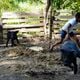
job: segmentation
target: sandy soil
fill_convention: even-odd
[[[0,80],[80,80],[80,59],[78,59],[78,69],[79,69],[77,74],[76,75],[72,74],[72,71],[68,68],[64,66],[63,65],[61,61],[60,60],[60,52],[58,51],[53,51],[52,53],[48,52],[48,49],[49,45],[48,47],[49,44],[45,42],[38,43],[36,46],[34,42],[34,45],[30,44],[23,45],[21,46],[14,47],[2,48],[1,46],[0,51]],[[32,50],[30,47],[34,46],[33,47],[37,46],[42,47],[43,47],[44,51],[37,51],[36,49]]]

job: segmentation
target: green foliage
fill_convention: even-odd
[[[42,4],[43,3],[42,0],[0,0],[0,14],[5,11],[25,11],[30,10],[31,6],[34,6],[32,5],[37,6],[39,4]],[[22,3],[24,7],[20,7],[20,4]],[[25,4],[26,6],[24,6]],[[29,6],[27,6],[27,5],[28,5]],[[39,6],[40,6],[41,5],[39,5]]]
[[[44,0],[0,0],[0,13],[2,13],[4,11],[31,11],[32,10],[33,12],[32,8],[34,8],[35,10],[36,7],[40,9],[44,8],[43,7],[43,1],[46,1]],[[75,11],[80,11],[80,0],[50,0],[52,1],[51,4],[52,2],[51,6],[52,5],[54,9],[63,9],[61,8],[65,9],[66,8],[71,9]],[[20,4],[23,4],[23,7],[20,7]],[[25,5],[25,6],[24,7],[24,5]]]
[[[80,0],[65,0],[62,5],[62,8],[65,8],[72,9],[72,10],[77,12],[80,11]]]
[[[52,5],[54,9],[70,9],[76,11],[80,11],[80,0],[50,0],[52,1]]]
[[[52,4],[53,8],[57,9],[61,9],[61,6],[63,2],[63,0],[52,0]]]
[[[73,2],[75,3],[71,4],[70,8],[73,10],[77,12],[80,11],[80,3],[76,2]]]

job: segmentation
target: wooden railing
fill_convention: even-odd
[[[2,14],[1,21],[2,19],[3,29],[3,39],[5,39],[7,37],[6,34],[8,30],[18,30],[21,37],[22,36],[23,38],[23,34],[28,32],[32,32],[39,33],[39,36],[41,32],[44,32],[43,23],[43,18],[41,14],[28,13],[24,12],[5,12]],[[27,33],[26,36],[27,38]]]
[[[36,14],[32,13],[20,12],[5,12],[2,14],[1,21],[2,19],[3,29],[3,39],[7,38],[6,37],[6,34],[8,30],[19,30],[19,36],[23,37],[27,37],[27,34],[33,32],[31,33],[35,32],[35,33],[40,36],[44,36],[44,29],[43,18],[44,20],[43,14]],[[55,16],[56,19],[53,23],[53,34],[59,34],[59,31],[62,26],[71,18],[73,17],[72,12],[71,11],[67,11],[63,10],[65,11],[58,11],[61,13],[57,16]],[[80,33],[80,29],[78,27],[77,32]],[[23,35],[26,34],[26,36]],[[49,25],[48,26],[49,28]]]

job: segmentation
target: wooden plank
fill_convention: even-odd
[[[43,24],[30,25],[26,24],[9,24],[11,25],[7,24],[3,26],[3,29],[12,29],[10,28],[14,29],[17,28],[15,29],[24,28],[32,28],[35,27],[33,28],[39,27],[37,28],[43,27]]]
[[[30,16],[39,17],[43,15],[38,13],[33,13],[21,12],[5,12],[3,13],[1,18],[17,18]]]
[[[3,25],[5,23],[16,23],[25,22],[29,21],[26,19],[6,19],[2,20]]]
[[[23,28],[22,29],[18,29],[19,33],[21,33],[22,36],[23,34],[22,33],[28,34],[26,33],[29,32],[34,32],[39,33],[39,37],[41,35],[42,37],[42,34],[40,33],[44,32],[44,29],[42,28],[33,28],[29,29]],[[3,36],[5,40],[7,37],[7,30],[5,34],[5,31]]]
[[[42,24],[43,20],[41,19],[28,19],[30,20],[26,19],[6,19],[2,20],[3,25],[4,24],[5,24],[9,23],[7,24],[12,23],[23,23],[21,22],[26,23],[30,21],[40,21]]]
[[[70,13],[71,15],[72,11],[73,10],[62,9],[61,10],[57,10],[56,12],[65,13]]]
[[[68,20],[74,17],[73,16],[69,16],[65,15],[67,16],[60,15],[62,16],[58,16],[57,19],[64,20]]]
[[[20,32],[43,32],[44,29],[42,28],[33,28],[29,29],[23,28],[18,31]]]

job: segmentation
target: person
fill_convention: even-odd
[[[75,34],[73,29],[76,28],[76,23],[77,25],[79,21],[80,23],[80,12],[77,12],[75,15],[75,17],[69,20],[61,29],[61,33],[59,34],[61,34],[60,39],[59,41],[50,47],[50,51],[52,51],[54,47],[62,43],[64,40],[68,32],[69,34],[70,35],[74,35],[70,37],[73,37],[71,38],[75,40],[79,47],[80,47],[79,41],[76,35]]]
[[[69,37],[67,40],[63,42],[63,45],[62,43],[60,47],[61,55],[61,59],[63,62],[65,67],[66,66],[70,68],[74,71],[74,74],[76,74],[78,70],[77,66],[78,68],[77,61],[77,57],[80,58],[80,49],[79,48],[74,41],[72,41]]]

